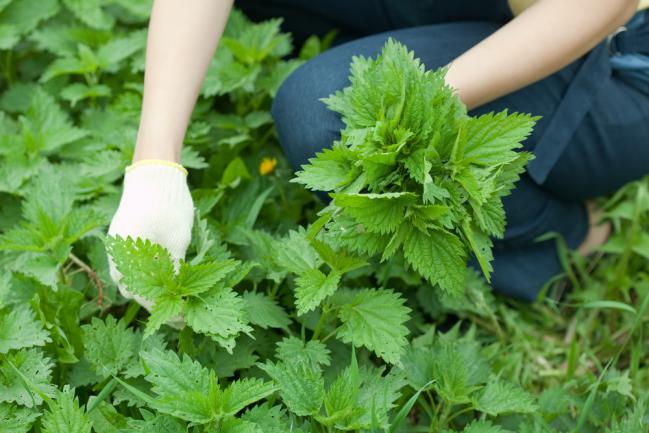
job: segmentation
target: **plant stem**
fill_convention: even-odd
[[[96,287],[98,291],[97,305],[100,307],[102,306],[104,298],[104,286],[101,280],[96,272],[92,268],[73,253],[71,252],[69,255],[69,259],[83,270],[93,282]]]
[[[330,305],[327,304],[323,305],[323,310],[312,336],[312,340],[313,340],[317,339],[329,313],[329,306]]]

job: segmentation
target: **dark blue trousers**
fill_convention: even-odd
[[[533,133],[524,143],[526,150],[536,153],[538,162],[518,183],[512,194],[504,199],[507,221],[504,239],[495,241],[492,284],[496,291],[524,300],[534,300],[545,283],[561,270],[554,241],[535,242],[535,238],[547,232],[558,232],[572,249],[582,242],[588,230],[588,218],[584,203],[587,199],[611,193],[626,183],[649,173],[649,89],[613,73],[608,66],[603,46],[598,46],[597,51],[580,59],[542,80],[473,110],[474,115],[507,109],[542,116]],[[339,44],[301,66],[282,85],[273,104],[272,112],[281,144],[290,163],[296,170],[318,151],[333,144],[343,126],[338,114],[327,109],[319,99],[347,86],[349,65],[353,55],[376,56],[389,36],[403,42],[430,70],[443,66],[495,31],[512,17],[505,0],[415,1],[360,0],[356,1],[321,1],[276,0],[263,2],[266,13],[276,5],[275,15],[295,18],[286,20],[286,29],[300,35],[323,32],[331,28],[341,29]],[[239,3],[247,14],[265,19],[252,1]],[[313,25],[309,26],[309,16],[313,16]]]

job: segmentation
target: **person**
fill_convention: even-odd
[[[376,56],[389,36],[403,43],[430,69],[449,65],[445,79],[474,115],[505,109],[543,116],[523,146],[536,155],[510,196],[504,199],[507,223],[504,239],[495,241],[492,282],[495,291],[533,302],[544,284],[561,270],[554,240],[534,241],[546,232],[560,233],[569,247],[586,255],[607,238],[609,227],[598,224],[590,199],[607,194],[649,172],[649,78],[649,19],[646,12],[649,0],[423,0],[357,0],[353,1],[243,0],[234,4],[255,21],[282,15],[284,29],[293,33],[297,41],[337,28],[338,34],[333,47],[302,65],[284,81],[271,107],[279,140],[289,162],[296,170],[318,151],[333,144],[343,126],[339,116],[318,100],[348,85],[348,67],[353,55]],[[194,205],[186,181],[187,172],[179,161],[185,131],[200,88],[232,6],[232,0],[154,0],[149,26],[142,111],[133,160],[125,171],[122,197],[107,233],[150,239],[166,247],[176,262],[183,257],[190,241]],[[118,283],[120,277],[109,258],[112,278]],[[133,295],[120,286],[126,298]],[[145,299],[135,298],[149,309]]]

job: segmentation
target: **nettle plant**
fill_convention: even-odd
[[[124,375],[111,379],[156,412],[209,428],[219,425],[222,431],[254,431],[255,412],[275,410],[264,404],[238,418],[237,413],[248,405],[276,394],[297,424],[294,431],[310,431],[319,425],[327,429],[392,431],[401,423],[421,392],[434,390],[438,402],[427,410],[445,410],[441,417],[430,416],[440,429],[461,413],[476,411],[495,417],[509,413],[530,413],[537,408],[532,397],[519,386],[492,375],[488,360],[471,335],[460,339],[456,332],[434,343],[412,346],[408,341],[410,313],[402,294],[390,288],[347,287],[351,273],[367,266],[367,257],[382,251],[384,261],[399,251],[416,270],[447,293],[462,293],[468,252],[474,251],[488,277],[491,244],[488,236],[502,235],[505,221],[500,198],[510,192],[531,154],[515,151],[534,125],[533,116],[499,114],[472,118],[442,78],[445,71],[427,72],[406,48],[391,39],[376,60],[356,58],[352,64],[352,86],[325,100],[332,109],[341,112],[346,124],[341,141],[312,159],[295,180],[312,188],[332,192],[333,202],[322,211],[323,216],[307,229],[291,230],[282,238],[252,227],[240,229],[252,248],[252,260],[238,260],[222,245],[216,247],[204,219],[198,218],[199,233],[192,260],[181,260],[177,274],[167,250],[142,239],[107,237],[106,245],[128,289],[154,303],[141,338],[152,338],[163,324],[182,314],[186,325],[180,332],[181,341],[211,341],[235,356],[243,335],[256,341],[255,327],[283,329],[289,335],[276,342],[275,356],[255,364],[272,381],[246,377],[221,388],[214,373],[194,361],[163,350],[141,353],[151,394]],[[331,347],[351,346],[352,364],[331,370]],[[280,305],[282,284],[289,284],[294,311],[289,316]],[[265,293],[258,291],[249,274],[256,271],[275,284]],[[371,362],[358,366],[355,351],[364,349],[384,363],[378,368]],[[470,425],[467,431],[500,431],[485,419]],[[397,411],[397,402],[407,384],[417,392]],[[299,337],[290,329],[294,321],[301,326]]]
[[[467,115],[466,108],[444,80],[445,69],[430,71],[403,45],[390,38],[376,59],[355,57],[350,68],[351,85],[323,100],[331,110],[341,114],[345,126],[338,141],[308,161],[294,180],[313,190],[330,192],[333,201],[322,211],[323,237],[331,244],[362,255],[381,255],[382,262],[400,253],[408,264],[431,283],[448,292],[459,293],[463,291],[467,258],[471,252],[475,255],[485,276],[489,281],[492,242],[490,237],[502,237],[506,225],[502,198],[510,193],[533,154],[519,150],[538,118],[525,114],[491,113],[476,117]]]

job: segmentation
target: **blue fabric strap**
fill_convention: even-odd
[[[550,171],[558,159],[586,114],[590,109],[600,83],[611,75],[611,70],[608,58],[608,48],[606,42],[602,42],[590,52],[571,81],[564,97],[557,108],[545,131],[534,149],[535,159],[528,164],[528,173],[537,184],[542,184],[546,179]]]

